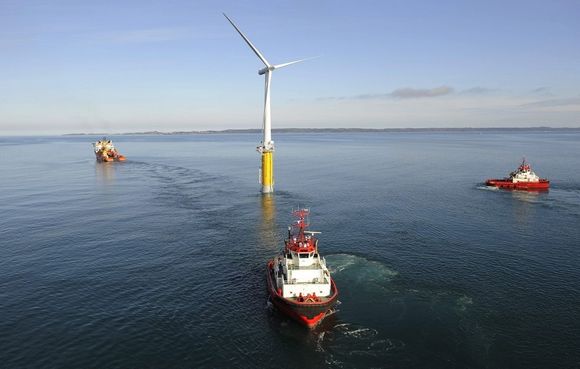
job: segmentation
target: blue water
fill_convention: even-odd
[[[0,138],[0,368],[221,368],[226,367],[327,368],[580,368],[580,133],[430,133],[280,134],[276,137],[276,194],[266,198],[257,193],[258,135],[124,136],[112,137],[127,163],[95,164],[91,144],[95,137]],[[340,290],[340,306],[315,331],[307,331],[273,310],[266,299],[265,262],[280,249],[292,208],[310,206],[312,230],[322,231],[319,242]],[[502,177],[515,168],[524,154],[538,174],[553,180],[550,192],[539,194],[486,189],[482,184],[487,177]]]

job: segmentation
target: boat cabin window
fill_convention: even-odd
[[[311,254],[305,253],[299,253],[299,257],[302,258],[308,258],[310,255]]]

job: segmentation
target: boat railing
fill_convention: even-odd
[[[305,266],[289,265],[287,266],[288,270],[311,270],[320,269],[320,265],[316,264],[311,264],[313,265]]]
[[[325,273],[321,282],[320,280],[321,279],[316,277],[311,280],[302,282],[297,282],[297,278],[292,278],[291,280],[287,281],[286,280],[286,284],[300,285],[315,284],[329,284],[330,282],[330,276]]]

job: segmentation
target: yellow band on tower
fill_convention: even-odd
[[[264,151],[262,154],[262,176],[261,180],[263,186],[274,186],[273,167],[273,152],[268,151]]]

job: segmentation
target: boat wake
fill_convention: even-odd
[[[355,284],[361,284],[376,283],[380,284],[387,283],[394,279],[398,274],[398,272],[389,268],[382,263],[354,255],[348,254],[333,254],[326,257],[330,270],[333,275],[348,279],[350,285]]]
[[[473,305],[473,299],[470,297],[464,295],[457,298],[456,303],[458,311],[464,312],[465,311],[472,305]]]
[[[332,330],[319,333],[317,340],[317,345],[316,350],[325,354],[325,364],[334,367],[346,368],[356,366],[347,364],[355,362],[357,367],[363,366],[370,367],[376,365],[377,360],[384,360],[388,356],[399,350],[403,349],[406,345],[403,341],[392,338],[382,338],[376,329],[371,328],[356,324],[348,323],[342,323],[334,326]]]
[[[336,324],[329,329],[319,333],[316,342],[316,351],[323,353],[325,362],[330,367],[346,368],[363,366],[370,367],[376,365],[377,361],[385,360],[387,355],[391,355],[399,349],[404,349],[405,343],[401,340],[390,337],[386,337],[376,328],[357,323],[337,320],[338,324]],[[326,257],[330,269],[338,282],[339,286],[344,290],[352,289],[358,292],[371,290],[385,293],[387,286],[397,277],[398,272],[377,261],[373,261],[359,256],[348,254],[333,254]],[[338,314],[339,319],[346,318]],[[352,299],[353,294],[348,293]]]
[[[348,296],[341,306],[341,312],[335,316],[335,325],[323,327],[316,332],[316,351],[322,353],[326,364],[330,367],[374,367],[379,362],[392,363],[395,368],[400,359],[408,354],[408,347],[427,344],[439,345],[437,337],[446,336],[451,337],[450,342],[466,342],[478,348],[484,347],[489,344],[489,340],[472,313],[478,308],[473,298],[464,293],[441,288],[422,286],[407,281],[395,270],[380,262],[349,254],[334,254],[327,256],[327,262],[344,296]],[[450,344],[446,349],[450,352],[457,350],[456,346]]]
[[[479,190],[490,191],[500,191],[500,189],[499,187],[487,186],[483,184],[482,184],[475,187]]]

